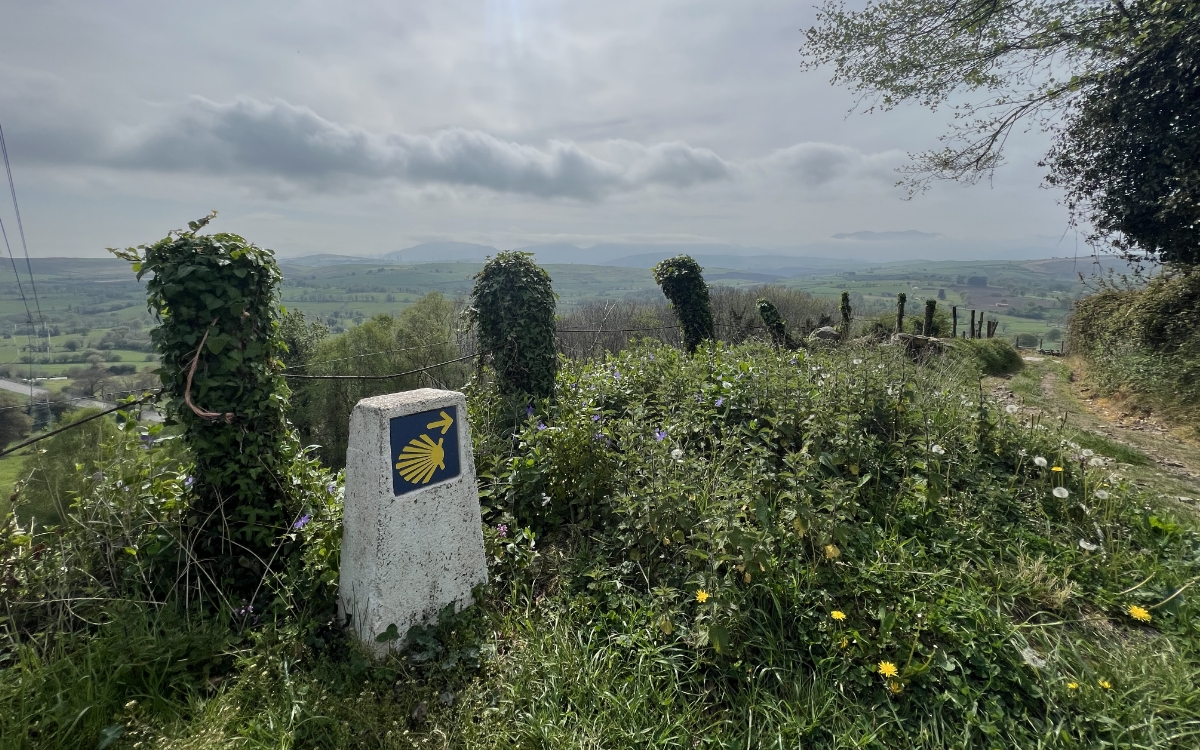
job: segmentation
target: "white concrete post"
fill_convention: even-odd
[[[472,604],[472,587],[488,582],[472,448],[463,393],[421,389],[360,400],[351,414],[345,485],[345,500],[338,603],[343,619],[349,615],[351,630],[378,656],[402,644],[410,626],[431,624],[445,606],[453,602],[458,610]],[[376,641],[393,626],[399,640]]]

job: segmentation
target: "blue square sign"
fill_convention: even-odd
[[[390,422],[391,459],[394,494],[399,496],[460,475],[460,465],[457,411],[455,405],[442,408],[394,418]]]

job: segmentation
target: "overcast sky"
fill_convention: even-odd
[[[791,248],[841,232],[918,230],[971,240],[1012,240],[1063,235],[1067,219],[1053,192],[1039,188],[1044,137],[1034,133],[1012,139],[1006,166],[991,185],[942,185],[910,202],[893,184],[908,152],[934,147],[950,115],[909,107],[883,114],[847,114],[854,101],[848,92],[830,87],[827,72],[800,72],[798,49],[814,16],[810,0],[691,0],[578,2],[531,0],[207,2],[41,1],[0,4],[0,112],[32,255],[103,255],[105,246],[147,243],[216,207],[216,230],[237,232],[286,256],[314,253],[379,254],[431,240],[454,240],[510,247],[546,242],[714,242]],[[0,210],[13,240],[11,205]]]

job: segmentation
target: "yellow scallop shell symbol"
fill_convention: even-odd
[[[415,484],[427,484],[437,469],[444,469],[445,452],[443,446],[443,439],[439,438],[435,444],[428,435],[422,434],[404,447],[395,467],[403,478]]]

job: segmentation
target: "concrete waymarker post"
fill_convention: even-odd
[[[402,644],[410,626],[435,622],[439,611],[453,602],[458,610],[472,604],[471,589],[487,579],[480,510],[464,394],[428,388],[360,400],[351,414],[347,461],[339,594],[340,611],[358,637],[379,656]],[[400,637],[382,643],[376,638],[390,632]]]

